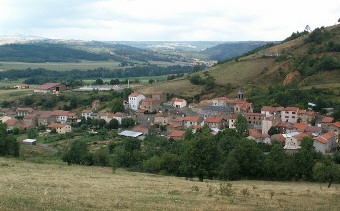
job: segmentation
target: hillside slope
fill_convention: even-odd
[[[302,87],[309,87],[313,86],[329,88],[336,92],[340,92],[340,25],[325,27],[321,27],[306,35],[302,33],[290,37],[285,41],[279,44],[230,60],[224,62],[220,62],[212,67],[201,72],[188,74],[190,75],[185,77],[187,81],[193,74],[198,74],[203,78],[207,75],[213,76],[218,87],[232,86],[233,90],[227,92],[220,88],[213,90],[204,90],[207,92],[214,93],[214,96],[219,96],[229,94],[234,97],[238,87],[242,85],[245,91],[249,90],[255,87],[260,88],[265,88],[277,84],[290,83],[294,81]],[[192,96],[192,90],[195,86],[197,91],[201,90],[204,86],[191,85],[191,89],[177,89],[182,90],[178,94],[185,96]],[[154,84],[153,90],[160,89],[168,83],[173,83],[170,82]]]

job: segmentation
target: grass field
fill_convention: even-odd
[[[110,168],[86,166],[68,166],[64,163],[46,164],[39,164],[8,158],[0,158],[0,210],[124,210],[224,210],[337,210],[340,206],[340,184],[335,184],[330,188],[326,188],[326,184],[298,182],[234,181],[233,182],[209,181],[202,182],[186,180],[183,178],[131,172],[119,169],[114,174]]]

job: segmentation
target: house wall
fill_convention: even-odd
[[[283,122],[296,123],[297,121],[298,116],[297,111],[281,111],[281,121]]]

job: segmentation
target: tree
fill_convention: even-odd
[[[107,128],[110,129],[118,129],[119,125],[119,123],[117,119],[112,119],[112,121],[111,119],[107,125]]]
[[[10,156],[19,157],[20,148],[20,144],[12,135],[8,135],[6,129],[7,127],[5,123],[3,123],[0,121],[0,156],[5,156],[9,155]]]
[[[237,133],[239,133],[241,135],[246,136],[248,133],[248,126],[247,121],[244,115],[240,113],[237,116],[237,118],[234,124],[234,125],[236,128]]]
[[[318,162],[314,165],[313,170],[313,178],[318,181],[323,182],[328,182],[328,188],[330,188],[333,181],[336,180],[340,179],[340,170],[339,168],[330,158],[326,157],[320,162]]]
[[[128,117],[127,118],[123,118],[121,122],[121,126],[124,128],[129,128],[135,125],[135,122],[132,118]]]
[[[87,145],[86,142],[80,140],[76,140],[70,144],[69,149],[65,151],[62,157],[62,159],[63,161],[68,163],[68,165],[72,164],[85,165],[91,165],[92,163],[92,157],[90,153]]]
[[[270,129],[268,131],[268,135],[271,136],[275,134],[278,134],[279,132],[277,128],[275,127],[270,127]]]
[[[32,139],[36,139],[34,138],[38,137],[38,134],[36,130],[32,128],[30,128],[29,130],[28,128],[27,134],[27,138]]]
[[[108,147],[101,147],[101,148],[95,151],[92,156],[93,164],[97,166],[109,166],[110,164],[109,150]]]
[[[115,98],[117,99],[113,99],[111,103],[111,110],[113,113],[120,112],[125,112],[125,109],[123,104],[123,100],[120,98]]]
[[[213,136],[209,132],[205,132],[203,129],[202,133],[196,133],[192,138],[188,140],[184,140],[181,149],[181,153],[180,158],[181,162],[180,169],[187,178],[197,176],[201,182],[205,178],[212,178],[216,176],[219,168],[220,152],[218,146],[214,140]]]
[[[280,143],[276,143],[272,148],[268,155],[266,156],[265,161],[265,176],[269,179],[276,179],[280,180],[285,179],[286,174],[285,167],[286,161],[287,156],[283,148]]]
[[[94,85],[103,85],[104,83],[104,81],[100,78],[96,79],[96,81],[94,83]]]

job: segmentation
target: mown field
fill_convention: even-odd
[[[114,174],[111,168],[87,166],[68,166],[64,163],[58,162],[51,164],[40,164],[9,158],[0,158],[0,210],[124,210],[225,210],[337,210],[340,206],[340,184],[335,184],[330,188],[326,188],[326,184],[296,182],[248,181],[250,180],[226,182],[208,180],[204,182],[185,180],[185,178],[130,172],[119,168]]]

